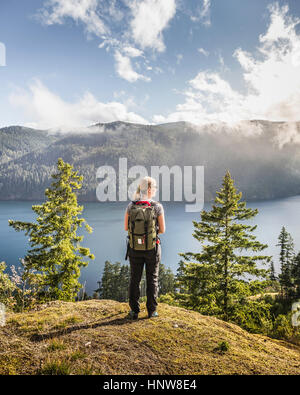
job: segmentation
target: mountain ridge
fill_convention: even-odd
[[[248,200],[260,200],[286,197],[300,194],[300,122],[278,122],[251,120],[230,127],[224,123],[207,125],[200,127],[183,121],[156,125],[133,124],[120,121],[105,123],[98,123],[80,133],[80,129],[66,133],[32,129],[15,126],[0,129],[0,200],[39,200],[44,198],[44,189],[49,186],[58,156],[72,164],[84,177],[84,184],[78,199],[82,201],[97,201],[96,194],[97,185],[96,172],[98,167],[108,165],[118,169],[118,158],[127,158],[129,167],[137,165],[144,166],[150,174],[151,166],[167,166],[170,170],[175,164],[182,169],[186,166],[204,166],[204,201],[212,201],[227,169],[231,172],[237,186],[243,193],[243,197]]]

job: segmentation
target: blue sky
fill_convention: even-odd
[[[234,123],[247,119],[262,119],[292,121],[300,120],[300,2],[296,0],[284,1],[250,0],[28,0],[0,0],[0,41],[6,46],[6,64],[0,67],[0,127],[15,124],[43,128],[57,128],[84,127],[96,122],[123,121],[154,124],[184,120],[197,124],[216,122]]]

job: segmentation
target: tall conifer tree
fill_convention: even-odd
[[[25,277],[33,270],[37,271],[39,294],[40,299],[49,300],[53,299],[74,300],[77,293],[82,286],[78,281],[80,274],[80,267],[89,265],[85,258],[95,259],[88,248],[80,246],[83,236],[78,235],[78,227],[84,226],[88,232],[92,232],[92,228],[86,223],[85,219],[80,217],[84,206],[78,205],[76,193],[82,186],[83,177],[78,175],[71,165],[59,158],[57,164],[58,173],[52,175],[54,182],[46,189],[45,194],[48,199],[42,205],[33,205],[32,209],[37,215],[36,223],[9,220],[9,224],[17,231],[24,231],[28,235],[31,247],[24,260]]]
[[[258,213],[257,209],[246,208],[246,202],[240,200],[242,196],[241,192],[237,193],[234,183],[228,170],[222,182],[222,189],[218,191],[211,211],[201,210],[201,222],[194,221],[194,237],[201,242],[207,241],[209,243],[202,246],[202,252],[196,253],[189,252],[180,254],[186,261],[181,263],[180,274],[177,279],[180,289],[188,289],[189,293],[185,295],[185,302],[186,306],[196,309],[206,314],[216,314],[227,320],[233,315],[239,299],[261,290],[265,284],[264,280],[268,272],[257,267],[257,262],[264,264],[271,261],[271,256],[259,255],[255,253],[264,249],[268,246],[260,243],[252,233],[258,225],[247,225],[239,222],[253,218]],[[255,252],[251,255],[243,255],[238,253],[244,250]]]

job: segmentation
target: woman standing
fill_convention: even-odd
[[[139,299],[140,295],[140,283],[143,271],[144,263],[146,267],[147,301],[146,305],[148,313],[148,317],[158,317],[157,311],[158,281],[159,266],[161,259],[161,247],[158,235],[165,232],[165,225],[164,210],[162,204],[152,199],[155,195],[157,190],[155,179],[150,177],[144,177],[140,182],[132,201],[127,207],[124,220],[124,228],[129,234],[129,238],[128,253],[130,264],[129,305],[131,309],[129,313],[129,318],[137,319],[140,311]],[[143,233],[135,231],[141,225],[146,228]],[[153,227],[151,227],[151,220],[155,221]]]

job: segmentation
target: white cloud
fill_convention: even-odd
[[[116,39],[110,37],[102,36],[103,42],[97,46],[99,47],[97,48],[104,48],[106,45],[106,51],[109,52],[111,48],[120,47],[121,45],[120,41]]]
[[[102,39],[102,41],[97,48],[104,49],[108,52],[112,49],[115,62],[115,68],[119,76],[130,82],[134,82],[138,80],[150,81],[150,78],[144,76],[134,70],[129,58],[146,57],[143,51],[146,49],[161,52],[165,51],[165,45],[163,39],[163,33],[176,13],[176,0],[122,0],[121,2],[116,0],[45,0],[42,8],[36,13],[36,18],[45,25],[64,24],[71,20],[75,21],[75,23],[83,25],[88,36],[94,35]],[[146,70],[156,72],[154,68],[147,64]]]
[[[123,48],[123,52],[129,56],[130,57],[139,57],[143,55],[143,52],[140,50],[136,48],[128,46],[124,46]]]
[[[167,27],[170,21],[174,16],[176,12],[176,4],[175,0],[132,0],[128,3],[134,16],[131,22],[131,30],[132,36],[135,41],[142,49],[149,48],[162,52],[165,50],[162,33]]]
[[[143,53],[144,52],[132,46],[126,44],[122,44],[119,40],[110,38],[103,37],[103,42],[99,46],[100,49],[106,46],[106,50],[110,51],[111,48],[114,48],[115,69],[118,75],[122,78],[126,80],[131,83],[135,82],[138,80],[143,80],[147,82],[151,81],[150,78],[136,72],[133,68],[130,58],[144,57]],[[139,70],[140,66],[137,62],[136,66]],[[146,70],[151,70],[152,68],[146,67]]]
[[[148,123],[146,120],[137,114],[130,112],[125,104],[115,101],[104,103],[97,100],[93,94],[87,92],[74,103],[67,102],[50,90],[38,80],[34,80],[29,86],[29,90],[16,89],[9,97],[10,103],[13,106],[20,109],[26,119],[26,123],[42,129],[66,129],[81,127],[85,127],[98,122],[110,122],[118,120],[139,123]]]
[[[219,52],[218,56],[219,62],[221,66],[220,69],[223,72],[230,71],[230,70],[225,64],[225,62],[223,57]]]
[[[122,0],[127,6],[127,11],[123,8],[119,7],[116,0],[47,0],[36,15],[39,21],[47,25],[62,24],[66,23],[68,18],[82,24],[89,35],[93,34],[102,39],[102,42],[97,47],[101,49],[104,48],[108,52],[113,49],[115,64],[115,68],[119,76],[132,83],[138,80],[150,81],[150,78],[144,76],[134,71],[133,67],[129,58],[146,57],[140,48],[136,48],[136,43],[140,44],[160,50],[165,47],[162,41],[162,31],[166,28],[168,23],[175,11],[175,0],[148,0],[136,3],[136,0]],[[151,9],[150,18],[148,14],[149,6]],[[148,67],[147,70],[153,70]],[[122,24],[121,30],[119,25]],[[139,67],[139,63],[135,66]]]
[[[209,54],[209,52],[202,48],[198,48],[199,53],[201,53],[205,56],[208,56]]]
[[[203,0],[203,6],[200,16],[201,14],[201,19],[202,19],[204,24],[208,26],[212,25],[211,24],[210,17],[210,13],[211,1],[209,0]]]
[[[86,32],[100,36],[109,30],[102,20],[97,12],[98,0],[49,0],[44,3],[44,7],[38,11],[37,15],[36,15],[39,20],[46,25],[61,24],[65,23],[65,18],[72,18],[74,21],[83,23],[85,27]]]
[[[123,104],[128,108],[136,108],[140,107],[136,104],[134,97],[129,95],[123,90],[122,90],[118,92],[113,92],[114,99],[115,98],[120,100],[122,104]]]
[[[199,72],[195,78],[189,81],[188,89],[182,93],[185,97],[185,102],[176,106],[176,111],[167,116],[157,115],[153,117],[155,122],[166,122],[184,120],[200,124],[214,121],[236,122],[242,119],[264,119],[278,121],[292,121],[300,119],[300,36],[296,31],[295,27],[300,23],[300,19],[288,16],[288,5],[281,7],[277,2],[269,6],[270,16],[270,23],[265,34],[259,35],[258,55],[251,54],[239,48],[234,51],[233,55],[241,66],[246,86],[246,93],[242,94],[232,88],[229,82],[223,79],[217,72],[205,71]]]
[[[274,143],[277,144],[281,149],[285,144],[289,143],[300,144],[300,136],[298,128],[296,122],[290,122],[288,123],[283,123],[278,125],[276,129],[276,133],[273,138]]]
[[[119,0],[109,0],[108,10],[108,14],[111,19],[112,16],[112,18],[118,22],[120,22],[123,18],[124,20],[124,15],[121,11],[117,6],[117,4]]]
[[[202,2],[202,6],[198,5],[196,9],[192,11],[192,10],[186,8],[186,2],[182,2],[182,6],[181,7],[185,13],[186,13],[190,16],[190,20],[193,22],[197,22],[202,21],[202,24],[209,26],[211,25],[210,16],[211,1],[209,0],[203,0]]]
[[[150,78],[143,75],[139,74],[133,70],[130,59],[129,57],[124,56],[117,50],[114,55],[116,62],[116,70],[120,77],[130,82],[134,82],[140,79],[143,80],[148,81],[152,80]]]

